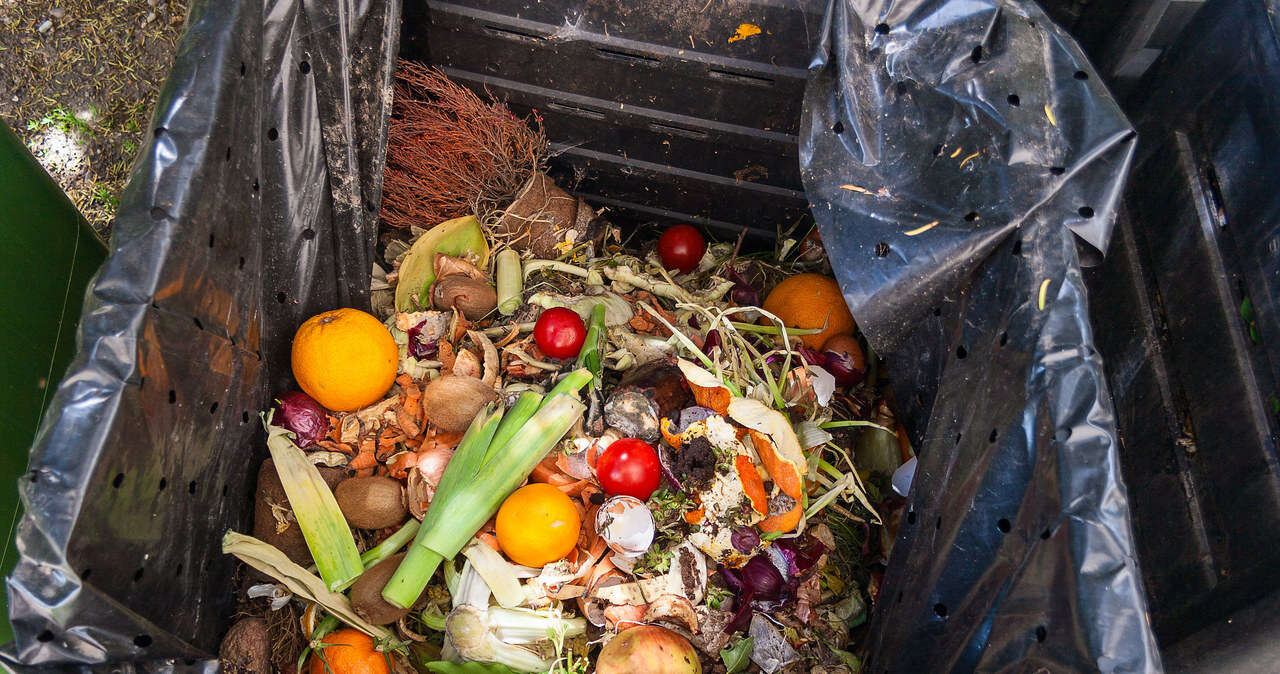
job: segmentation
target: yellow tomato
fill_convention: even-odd
[[[496,518],[496,535],[503,552],[515,563],[527,566],[540,567],[563,558],[572,551],[578,539],[581,525],[580,517],[571,499],[557,488],[545,483],[533,483],[516,490],[502,504]]]

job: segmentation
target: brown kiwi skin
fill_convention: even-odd
[[[334,491],[339,508],[350,525],[357,528],[374,530],[401,525],[409,515],[404,489],[400,482],[387,476],[366,476],[349,478],[338,484]]]
[[[410,609],[401,609],[388,603],[381,595],[383,589],[405,556],[403,552],[386,559],[364,572],[350,588],[350,601],[356,614],[372,624],[383,625],[395,622],[409,613]]]
[[[450,375],[441,375],[433,380],[424,387],[422,401],[423,410],[427,420],[444,430],[452,432],[466,432],[477,413],[487,404],[497,399],[497,394],[492,387],[473,377]]]
[[[271,664],[271,640],[266,622],[262,617],[245,617],[233,624],[221,643],[219,650],[221,670],[235,674],[269,674],[273,671]]]

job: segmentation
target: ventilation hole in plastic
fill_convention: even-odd
[[[156,138],[162,137],[167,131],[165,127],[158,127],[154,129],[153,133]]]
[[[936,317],[940,317],[942,312],[941,308],[936,306],[933,310],[933,315]]]
[[[238,267],[239,269],[243,269],[245,265],[246,261],[245,257],[241,256],[238,261]]]
[[[967,348],[963,345],[959,345],[956,350],[956,355],[958,359],[964,359],[967,355]]]
[[[914,510],[910,510],[907,515],[907,524],[915,524],[917,519],[917,515]]]
[[[175,576],[179,576],[182,574],[183,568],[184,568],[182,563],[178,563],[175,568]]]
[[[1074,79],[1082,81],[1089,79],[1089,75],[1083,70],[1077,70],[1073,75]]]
[[[285,303],[287,297],[285,292],[281,291],[276,294],[276,301],[281,304]]]
[[[969,222],[972,222],[978,220],[980,216],[977,212],[973,212],[971,211],[964,216],[964,219]]]
[[[958,445],[961,441],[963,436],[962,433],[957,433],[954,440],[954,444]]]
[[[252,189],[254,192],[258,192],[260,190],[260,186],[259,182],[255,177],[255,179],[252,185]]]
[[[842,121],[837,120],[831,128],[834,133],[838,134],[842,134],[844,130],[844,126]]]
[[[211,406],[209,410],[211,414],[215,414],[219,406],[219,403],[215,401]]]
[[[941,522],[942,518],[940,516],[936,519],[935,524],[935,530],[940,530],[941,526]]]
[[[158,483],[158,491],[164,491],[166,488],[168,483],[166,478],[162,477]]]
[[[133,575],[134,582],[139,582],[144,577],[145,571],[145,567],[139,567]]]
[[[159,207],[154,207],[150,209],[150,214],[153,220],[160,220],[165,218],[168,216],[167,212],[163,209]]]
[[[1011,529],[1011,524],[1009,520],[1005,518],[1000,518],[997,523],[997,528],[1003,533],[1008,533]]]
[[[1037,626],[1034,631],[1037,642],[1044,642],[1047,637],[1047,631],[1046,627],[1042,626]]]
[[[54,634],[49,630],[42,630],[37,636],[37,641],[44,643],[51,642],[54,638]]]
[[[247,410],[242,412],[242,417],[241,415],[242,423],[248,423],[250,419],[250,416],[248,411]]]
[[[874,252],[875,255],[882,258],[888,256],[890,249],[889,244],[885,242],[880,242],[876,244]]]
[[[229,162],[231,158],[231,151],[232,147],[228,146],[225,151],[225,162]]]
[[[993,428],[988,438],[990,443],[995,443],[998,438],[998,429]]]
[[[86,568],[79,574],[81,581],[87,581],[91,576],[93,572],[93,568]]]
[[[267,136],[270,141],[274,141],[278,139],[279,135],[278,131],[275,127],[268,129]]]
[[[970,55],[970,58],[973,63],[978,63],[982,60],[984,53],[983,49],[981,45],[976,45],[973,49]]]
[[[169,392],[168,400],[169,398],[169,404],[176,404],[176,391],[172,389]]]
[[[208,247],[212,249],[215,247],[215,234],[210,233],[208,241]]]
[[[1061,175],[1065,173],[1065,168],[1060,166],[1053,166],[1049,168],[1049,172],[1053,175]]]
[[[1012,254],[1016,256],[1021,254],[1022,248],[1022,241],[1020,238],[1015,240],[1012,249]]]
[[[1081,206],[1077,211],[1080,216],[1086,218],[1092,218],[1094,214],[1094,210],[1088,206]]]
[[[118,473],[112,481],[112,486],[117,489],[121,487],[125,479],[125,475],[122,473]]]
[[[944,144],[940,143],[934,146],[933,153],[934,156],[940,156],[942,153],[944,148]]]
[[[882,35],[886,35],[891,32],[890,26],[886,23],[881,22],[875,26],[875,32]]]
[[[1008,332],[1001,332],[999,339],[999,346],[1005,346],[1008,341]]]
[[[187,490],[188,490],[188,493],[194,495],[196,492],[197,482],[193,480],[193,481],[189,482]]]
[[[898,96],[903,96],[907,94],[909,90],[909,84],[905,81],[898,81],[895,86],[895,91]]]
[[[240,66],[240,76],[244,77],[247,73],[247,68],[245,63],[241,61]]]
[[[203,326],[201,322],[198,318],[194,317],[192,318],[193,322],[197,329],[203,330]]]
[[[314,239],[316,234],[314,229],[310,228],[303,229],[302,235],[303,239],[308,240]]]
[[[940,618],[946,618],[948,613],[947,607],[942,603],[936,603],[933,608],[934,613]]]
[[[311,69],[311,66],[308,60],[304,60],[299,63],[298,67],[300,72],[305,75],[310,73]]]
[[[1050,529],[1046,528],[1041,532],[1040,537],[1043,540],[1047,540],[1051,537],[1052,533]]]
[[[150,646],[153,641],[151,636],[146,634],[136,635],[133,641],[136,647],[142,648],[146,648]]]
[[[904,593],[903,591],[899,591],[896,600],[899,603],[901,603],[904,597]]]
[[[1007,101],[1010,106],[1017,107],[1020,105],[1020,97],[1016,94],[1011,94],[1007,96]]]
[[[184,664],[188,666],[192,666],[196,664],[197,660],[194,658],[188,658],[184,659]]]
[[[227,496],[229,492],[229,484],[224,484],[222,487],[221,492],[223,497]]]
[[[39,470],[31,470],[27,475],[28,480],[33,483],[37,483],[39,478]]]

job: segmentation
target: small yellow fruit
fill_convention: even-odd
[[[537,568],[562,559],[572,551],[578,540],[581,524],[580,517],[571,499],[557,488],[545,483],[533,483],[516,490],[504,502],[496,515],[495,530],[499,545],[504,553],[515,563]]]
[[[394,382],[398,367],[398,348],[388,329],[372,315],[355,309],[342,308],[313,316],[301,325],[293,339],[291,363],[294,376],[301,389],[330,411],[353,411],[375,402],[384,396]]]

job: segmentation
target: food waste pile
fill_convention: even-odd
[[[258,472],[252,533],[227,532],[222,547],[244,563],[237,617],[219,653],[228,671],[376,674],[387,672],[857,672],[859,647],[903,501],[893,490],[908,482],[913,459],[876,360],[858,334],[812,224],[783,223],[773,250],[744,251],[742,238],[716,242],[692,225],[624,228],[547,177],[546,141],[536,123],[455,85],[437,72],[407,62],[400,67],[388,153],[380,263],[372,270],[370,311],[341,307],[309,318],[295,332],[290,365],[297,388],[278,392],[262,416],[269,456]]]

